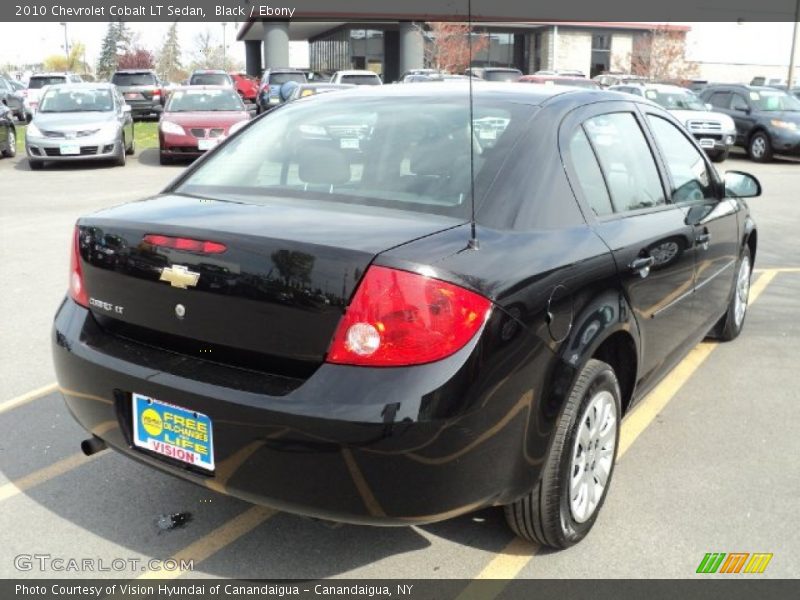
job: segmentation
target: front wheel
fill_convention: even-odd
[[[117,166],[124,167],[126,164],[127,151],[125,138],[123,135],[118,142],[119,148],[117,155],[114,160],[114,164]]]
[[[764,131],[758,131],[751,138],[748,147],[748,153],[751,159],[758,162],[767,162],[771,160],[773,155],[771,144],[769,137]]]
[[[729,150],[723,150],[711,155],[710,156],[711,161],[715,163],[720,163],[725,161],[729,156]]]
[[[2,151],[2,155],[8,158],[12,158],[16,156],[16,138],[15,131],[13,128],[9,128],[7,135],[7,148]]]
[[[504,508],[507,522],[517,535],[529,541],[556,548],[566,548],[582,540],[592,528],[604,501],[611,481],[617,452],[621,414],[621,394],[617,378],[612,367],[604,362],[591,358],[579,373],[557,425],[552,446],[538,483],[530,493]]]
[[[745,246],[740,257],[734,283],[734,289],[725,314],[715,327],[719,339],[723,341],[731,341],[739,336],[743,328],[748,305],[752,272],[751,257],[749,247]]]

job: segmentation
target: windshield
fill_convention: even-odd
[[[682,110],[703,111],[707,110],[704,104],[698,97],[691,93],[687,92],[664,92],[651,89],[645,91],[645,97],[655,102],[669,110]]]
[[[40,104],[39,111],[43,113],[64,112],[107,112],[113,110],[113,101],[111,89],[58,89],[48,90]]]
[[[751,101],[755,106],[757,110],[770,112],[785,111],[800,111],[800,100],[793,96],[783,91],[777,90],[761,90],[759,91],[750,91],[750,97]]]
[[[171,112],[220,111],[244,111],[245,108],[237,93],[229,89],[199,90],[175,90],[170,96],[164,111]]]
[[[66,83],[66,76],[51,76],[49,77],[45,76],[43,77],[31,77],[29,81],[28,88],[31,89],[39,89],[45,86],[50,85],[54,85]]]
[[[306,83],[306,77],[304,73],[300,72],[283,72],[281,73],[272,73],[269,78],[270,85],[279,85],[291,81],[299,83]]]
[[[112,78],[112,83],[118,86],[128,87],[133,86],[149,86],[156,85],[156,77],[151,73],[115,73]]]
[[[471,135],[469,97],[449,98],[427,96],[423,98],[367,97],[328,94],[316,101],[287,104],[257,121],[214,153],[177,188],[178,193],[254,203],[266,203],[275,198],[369,205],[462,217],[469,216],[471,189],[470,159],[474,153],[475,189],[485,189],[512,146],[531,107],[507,103],[487,105],[477,101],[472,112],[474,128]]]
[[[365,75],[342,75],[340,79],[342,83],[360,85],[380,85],[381,81],[377,75]]]
[[[488,81],[515,81],[522,76],[522,72],[518,70],[487,70],[484,75],[484,79]]]
[[[196,74],[192,75],[190,82],[191,85],[231,85],[231,80],[227,74],[221,73],[217,74],[213,73],[206,74]]]

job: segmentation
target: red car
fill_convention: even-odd
[[[256,98],[258,91],[258,81],[254,78],[244,73],[229,73],[234,82],[237,93],[248,103],[255,103]]]
[[[189,86],[175,88],[170,94],[159,123],[160,164],[168,164],[177,158],[194,158],[212,148],[246,124],[252,116],[237,93],[228,86]]]
[[[554,75],[526,75],[519,78],[517,82],[551,85],[560,85],[574,87],[579,87],[591,89],[601,89],[599,85],[595,81],[581,77],[564,76]]]

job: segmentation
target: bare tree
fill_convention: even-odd
[[[487,36],[476,33],[468,23],[439,22],[430,22],[424,27],[419,27],[425,39],[425,50],[424,61],[426,66],[442,71],[459,73],[469,67],[475,54],[486,48],[488,44]]]
[[[631,73],[653,80],[673,81],[681,83],[691,79],[697,75],[697,64],[686,59],[686,42],[685,31],[676,31],[666,25],[660,25],[634,39],[633,48],[629,56],[630,67]]]

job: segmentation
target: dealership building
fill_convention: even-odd
[[[381,20],[362,22],[317,22],[309,20],[278,21],[274,20],[252,20],[242,24],[236,39],[245,43],[247,73],[258,76],[265,68],[289,66],[289,41],[307,41],[309,50],[309,69],[323,73],[346,69],[368,69],[380,74],[386,82],[394,81],[406,70],[425,67],[425,46],[430,40],[424,22]],[[481,43],[472,61],[473,66],[517,67],[525,73],[532,73],[538,70],[579,70],[591,77],[605,71],[630,71],[633,54],[649,47],[648,41],[655,24],[641,23],[597,22],[571,23],[534,22],[493,23],[474,23],[475,35],[486,36],[487,43]],[[668,29],[684,36],[690,27],[681,25],[666,25]]]

